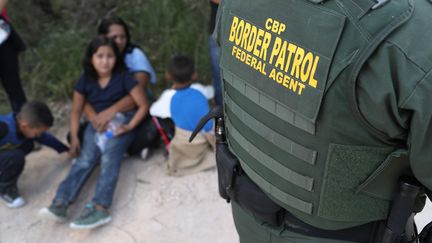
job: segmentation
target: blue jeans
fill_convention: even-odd
[[[222,90],[220,73],[220,69],[219,65],[220,61],[220,48],[217,43],[215,39],[211,36],[210,35],[208,41],[210,52],[211,66],[212,72],[212,76],[215,93],[215,104],[218,106],[222,106]]]
[[[107,208],[111,206],[113,196],[117,182],[122,159],[124,154],[134,138],[135,134],[133,131],[108,140],[104,153],[101,153],[95,142],[94,137],[96,133],[95,129],[91,125],[86,127],[84,134],[84,139],[82,144],[80,153],[75,162],[72,166],[66,179],[60,184],[53,202],[68,205],[73,203],[87,179],[100,160],[101,171],[98,178],[95,193],[92,202]]]

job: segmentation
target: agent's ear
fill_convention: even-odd
[[[192,76],[191,81],[194,82],[198,80],[198,74],[195,70]]]

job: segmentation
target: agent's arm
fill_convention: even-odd
[[[415,176],[425,187],[429,197],[432,198],[432,120],[432,111],[430,107],[432,87],[432,76],[430,74],[432,70],[429,70],[422,80],[411,93],[410,97],[404,102],[402,108],[411,112],[411,116],[409,126],[408,144],[409,148],[411,169]]]

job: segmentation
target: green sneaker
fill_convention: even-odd
[[[53,203],[47,208],[43,208],[39,211],[39,215],[46,218],[54,220],[59,222],[63,222],[66,221],[67,212],[68,206],[64,204],[60,203]]]
[[[82,215],[77,219],[70,224],[70,227],[74,229],[90,229],[98,227],[108,223],[112,220],[112,218],[108,212],[108,211],[104,209],[100,210],[96,209],[95,204],[93,203],[88,203],[83,211]]]

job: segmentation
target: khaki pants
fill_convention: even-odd
[[[277,227],[273,227],[256,219],[248,212],[242,209],[239,205],[232,201],[232,206],[233,216],[237,231],[240,239],[240,243],[351,243],[353,242],[333,240],[311,237],[303,235],[288,231],[284,226]]]
[[[199,133],[190,144],[188,140],[191,134],[189,131],[176,127],[175,130],[175,134],[170,144],[170,151],[168,161],[168,174],[174,176],[181,176],[194,173],[212,168],[216,166],[214,147],[215,149],[215,138],[214,134],[209,134]]]

